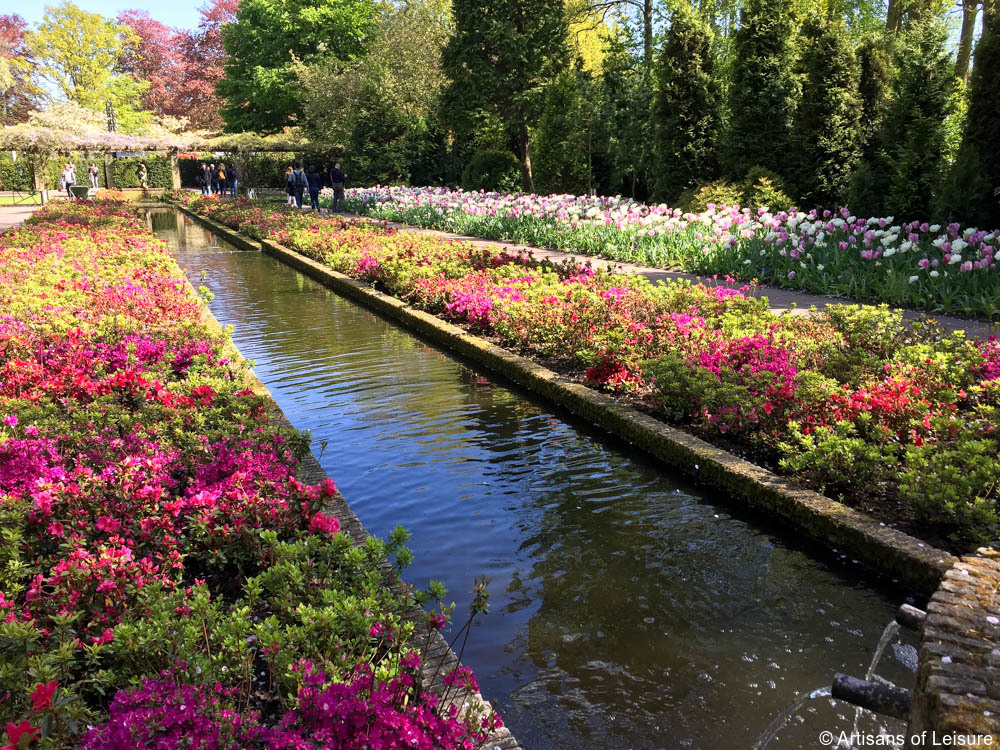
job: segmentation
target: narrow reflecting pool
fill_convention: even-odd
[[[214,291],[211,309],[221,323],[234,325],[234,341],[294,424],[312,432],[315,452],[371,533],[383,535],[400,523],[412,531],[416,562],[406,573],[410,581],[444,580],[461,614],[468,604],[473,577],[483,572],[491,578],[491,614],[476,627],[464,658],[525,748],[751,748],[768,723],[801,693],[829,685],[835,671],[863,675],[882,631],[906,592],[880,590],[855,565],[740,510],[721,494],[694,486],[619,444],[557,414],[544,404],[355,305],[266,255],[236,250],[172,210],[151,214],[152,228],[170,245],[192,282]],[[814,748],[822,730],[852,730],[854,710],[821,698],[810,703],[771,744],[776,748]],[[909,687],[906,644],[893,644],[879,672]],[[881,722],[862,718],[862,728],[875,730]]]

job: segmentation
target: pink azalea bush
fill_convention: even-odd
[[[535,262],[523,254],[492,253],[463,244],[400,231],[375,223],[299,214],[245,202],[224,203],[188,197],[193,208],[253,236],[274,239],[355,278],[361,278],[414,305],[451,320],[601,388],[628,396],[631,402],[829,494],[878,513],[882,518],[936,542],[962,548],[997,536],[996,474],[1000,469],[1000,438],[996,430],[1000,400],[1000,355],[997,341],[973,342],[926,324],[903,325],[900,312],[883,307],[833,306],[814,316],[774,315],[763,301],[729,288],[682,284],[654,285],[639,277],[594,271],[584,265]]]
[[[78,743],[89,725],[99,725],[83,741],[85,747],[246,747],[278,737],[267,729],[285,712],[305,710],[306,677],[294,666],[308,658],[328,686],[356,683],[366,668],[369,681],[354,694],[359,703],[377,699],[420,716],[432,747],[461,747],[488,732],[476,720],[444,713],[411,682],[405,701],[398,687],[402,669],[412,672],[420,657],[408,645],[416,627],[398,616],[409,600],[397,577],[409,558],[404,531],[357,546],[340,529],[333,481],[308,486],[296,478],[297,465],[308,449],[307,437],[279,423],[268,401],[247,387],[243,363],[232,361],[226,338],[201,322],[201,306],[166,249],[123,202],[67,203],[42,209],[23,227],[0,234],[0,576],[0,727],[7,726],[4,746],[54,748]],[[355,723],[338,735],[341,748],[366,742],[365,728]],[[400,742],[407,724],[379,723],[380,738]],[[309,742],[314,724],[294,724],[298,745]]]
[[[778,211],[711,205],[699,214],[615,197],[486,193],[434,188],[383,187],[349,189],[346,201],[348,210],[379,218],[484,237],[657,266],[678,266],[690,272],[728,274],[743,280],[930,310],[1000,317],[1000,271],[996,257],[1000,251],[1000,232],[953,224],[945,226],[893,217],[857,217],[847,210]]]

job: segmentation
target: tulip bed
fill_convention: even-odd
[[[366,222],[300,214],[243,201],[227,202],[179,195],[197,211],[256,238],[270,238],[338,270],[603,389],[702,436],[930,540],[959,550],[997,536],[997,478],[1000,474],[1000,342],[972,342],[928,324],[903,324],[900,313],[884,307],[834,306],[816,316],[774,315],[762,301],[728,288],[675,283],[655,286],[640,277],[595,271],[585,265],[536,263],[528,255],[480,249]]]
[[[346,208],[359,214],[470,235],[661,267],[677,267],[693,273],[717,274],[820,294],[905,306],[935,312],[955,312],[973,316],[1000,317],[1000,266],[994,256],[1000,251],[1000,232],[908,221],[896,223],[894,218],[856,218],[846,208],[839,211],[780,212],[752,211],[734,206],[711,206],[702,213],[687,213],[661,205],[648,205],[615,197],[481,193],[434,188],[377,187],[347,191]]]
[[[173,258],[126,204],[115,202],[54,204],[37,212],[26,226],[0,234],[0,730],[2,749],[82,747],[91,750],[130,748],[475,748],[499,719],[462,719],[420,688],[421,655],[411,645],[416,625],[399,617],[412,594],[399,583],[398,572],[409,561],[405,531],[355,546],[328,509],[337,489],[329,479],[312,487],[295,479],[296,465],[308,449],[308,437],[277,423],[266,399],[248,388],[244,363],[228,360],[226,338],[200,322],[201,302],[189,291]],[[448,609],[427,614],[426,628],[443,628]],[[464,670],[450,679],[458,687],[475,685]],[[419,598],[440,603],[439,584]]]

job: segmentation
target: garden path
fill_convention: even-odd
[[[31,215],[39,207],[21,205],[23,206],[0,206],[0,230],[4,230],[14,226],[18,226]]]
[[[740,282],[728,283],[722,280],[676,271],[608,260],[505,242],[494,241],[443,231],[427,229],[395,222],[388,222],[393,226],[408,231],[417,232],[446,239],[465,241],[481,247],[501,248],[530,251],[536,258],[546,258],[556,262],[571,258],[586,258],[596,268],[614,267],[628,273],[637,273],[652,281],[682,280],[738,289],[744,285]],[[823,296],[800,291],[759,285],[752,293],[754,297],[766,297],[771,310],[776,313],[809,314],[813,306],[821,310],[827,305],[851,303],[855,300]],[[1000,335],[1000,324],[987,321],[941,314],[929,316],[946,330],[964,330],[970,339],[985,339],[992,335]],[[904,310],[904,320],[919,320],[925,316],[921,311]],[[365,218],[352,214],[344,214],[351,218]]]

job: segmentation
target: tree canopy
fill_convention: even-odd
[[[233,132],[244,130],[274,132],[299,120],[303,111],[304,96],[296,78],[295,59],[310,63],[318,57],[347,61],[355,58],[363,52],[374,25],[375,9],[373,0],[306,0],[296,3],[288,3],[281,0],[242,0],[236,13],[235,22],[222,26],[222,38],[225,50],[224,77],[217,85],[218,92],[225,101],[222,111],[226,129]]]

